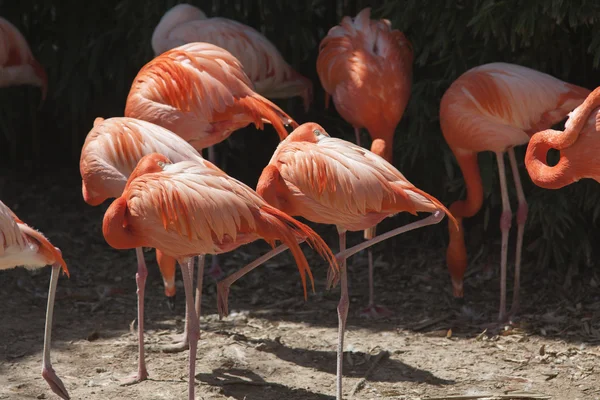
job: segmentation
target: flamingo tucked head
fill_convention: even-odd
[[[301,125],[294,130],[285,140],[291,142],[304,142],[317,143],[321,137],[330,137],[323,127],[316,123],[312,122],[308,122]]]
[[[104,216],[102,229],[106,242],[112,247],[116,249],[128,249],[140,247],[148,247],[143,237],[132,231],[131,227],[128,221],[129,216],[129,210],[127,202],[128,190],[129,186],[133,180],[142,175],[162,171],[165,165],[173,163],[165,156],[157,153],[151,153],[141,158],[136,167],[129,177],[123,194],[115,200],[107,210]]]

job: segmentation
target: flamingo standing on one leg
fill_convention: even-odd
[[[209,147],[209,159],[214,162],[215,156],[211,150],[213,145],[225,140],[233,131],[244,127],[251,123],[262,129],[264,121],[272,124],[282,140],[288,135],[284,125],[298,126],[293,120],[276,105],[253,91],[253,85],[239,60],[227,50],[208,43],[189,43],[165,52],[151,61],[142,68],[135,79],[127,99],[125,116],[146,120],[169,129],[183,138],[200,151],[204,148]],[[163,26],[154,33],[153,40],[155,44],[165,33],[170,20],[180,13],[176,12],[165,18]],[[215,255],[210,273],[217,278],[223,274],[217,263],[217,259]],[[259,68],[253,65],[252,72]]]
[[[600,150],[600,87],[590,93],[586,100],[571,113],[565,124],[564,132],[548,129],[534,134],[529,141],[525,158],[525,164],[532,181],[538,186],[548,189],[558,189],[584,178],[590,178],[600,182],[600,163],[597,158]],[[560,150],[560,158],[556,166],[549,166],[546,161],[547,152],[552,148]]]
[[[160,153],[177,162],[187,160],[203,163],[204,159],[200,155],[191,145],[177,135],[164,128],[149,122],[125,117],[106,118],[96,118],[93,128],[88,134],[82,149],[80,161],[80,171],[82,178],[82,191],[84,200],[93,207],[102,203],[107,199],[119,197],[123,192],[129,176],[143,156],[154,153]],[[142,248],[138,247],[136,253],[138,266],[136,276],[138,303],[138,333],[139,347],[138,372],[133,378],[125,380],[123,384],[132,384],[146,379],[148,374],[145,362],[143,333],[144,329],[144,291],[147,271]],[[173,309],[175,293],[175,259],[161,253],[160,250],[156,250],[158,264],[162,273],[169,306]],[[187,318],[182,340],[174,346],[165,348],[166,351],[187,349]],[[201,295],[196,294],[196,311],[199,312]]]
[[[278,247],[245,268],[252,268],[289,247],[296,261],[301,276],[306,298],[306,273],[312,282],[312,274],[298,242],[306,240],[322,257],[327,259],[334,270],[338,266],[329,248],[312,229],[269,205],[249,187],[229,176],[212,164],[206,161],[202,164],[190,161],[173,164],[163,155],[151,154],[142,158],[130,176],[123,194],[113,202],[106,212],[103,223],[103,234],[108,244],[117,249],[148,247],[160,249],[163,253],[179,260],[184,282],[189,323],[188,337],[190,350],[188,391],[190,400],[194,399],[194,384],[196,352],[199,335],[199,317],[194,309],[191,282],[191,260],[194,255],[223,253],[262,238],[273,246],[278,239],[285,245]]]
[[[356,142],[360,147],[360,128],[366,128],[372,139],[371,151],[392,163],[394,132],[401,119],[409,99],[411,87],[413,54],[411,45],[402,32],[392,29],[389,20],[370,20],[370,8],[365,8],[353,19],[347,15],[339,25],[331,28],[327,36],[321,41],[317,63],[317,73],[326,92],[326,108],[331,94],[338,113],[355,128]],[[372,247],[368,250],[369,276],[369,304],[362,314],[375,317],[391,313],[386,308],[375,304],[374,300]],[[376,226],[364,231],[365,239],[374,238]]]
[[[518,223],[513,301],[511,314],[518,309],[519,297],[521,253],[524,230],[528,210],[520,179],[514,148],[519,145],[526,144],[533,133],[549,127],[565,118],[567,114],[583,101],[590,91],[584,88],[564,82],[547,74],[518,65],[503,63],[491,63],[472,68],[456,79],[442,97],[440,111],[440,124],[445,139],[454,154],[463,173],[467,190],[467,198],[453,203],[449,208],[461,225],[460,231],[450,231],[450,241],[447,251],[447,263],[452,280],[454,296],[463,297],[463,279],[467,264],[467,259],[462,222],[462,218],[474,216],[480,209],[483,201],[483,189],[477,161],[477,152],[492,151],[496,153],[502,195],[503,211],[500,222],[502,236],[501,259],[501,286],[499,320],[504,320],[506,316],[506,272],[508,237],[512,216],[505,175],[504,152],[508,153],[518,198],[517,225]]]
[[[0,201],[0,271],[22,265],[28,268],[39,268],[52,264],[52,270],[49,288],[44,339],[42,374],[52,391],[62,398],[68,400],[70,397],[62,381],[56,374],[52,366],[50,354],[51,335],[55,295],[60,269],[69,277],[69,272],[60,250],[52,245],[44,235],[26,224],[15,215],[10,208]]]
[[[257,186],[257,192],[271,205],[292,216],[300,216],[314,222],[336,225],[339,233],[341,268],[341,298],[338,306],[339,328],[337,355],[337,400],[342,399],[342,363],[344,334],[349,304],[345,259],[355,253],[385,239],[416,228],[441,222],[446,212],[453,221],[452,216],[438,200],[414,186],[395,168],[383,158],[361,147],[337,138],[331,138],[319,124],[305,123],[291,133],[277,148],[268,166],[264,169]],[[414,214],[421,212],[431,212],[431,216],[381,235],[347,250],[345,244],[346,231],[357,231],[370,228],[386,218],[404,211]],[[227,298],[228,288],[239,276],[224,279],[218,285],[218,305],[220,314],[227,314]]]
[[[41,65],[34,57],[26,40],[16,27],[4,18],[0,17],[0,87],[27,84],[40,87],[42,91],[42,101],[45,101],[47,90],[47,75],[44,69]]]

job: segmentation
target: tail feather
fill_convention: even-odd
[[[410,189],[410,190],[423,196],[433,203],[436,206],[445,212],[445,213],[455,227],[458,232],[459,228],[458,222],[451,212],[441,203],[438,199],[422,190],[416,187],[414,187]]]
[[[285,139],[289,134],[284,126],[291,125],[294,129],[298,127],[298,125],[294,120],[276,105],[260,95],[255,95],[239,99],[239,103],[251,114],[255,126],[259,129],[264,129],[264,122],[270,123],[276,130],[281,140]]]
[[[300,222],[281,211],[269,205],[265,205],[260,209],[268,225],[265,230],[266,234],[265,238],[273,247],[275,240],[280,240],[289,247],[296,262],[301,276],[305,299],[307,298],[306,277],[307,273],[314,293],[314,282],[311,270],[305,257],[298,243],[298,239],[304,239],[321,257],[327,261],[332,271],[337,274],[339,270],[339,266],[335,257],[331,250],[319,235],[306,225]]]
[[[25,224],[19,223],[19,227],[23,233],[27,235],[31,239],[35,241],[39,244],[42,249],[42,251],[45,255],[54,260],[54,262],[60,264],[64,273],[70,278],[70,275],[66,263],[63,258],[61,252],[49,242],[47,238],[40,232],[32,228]]]

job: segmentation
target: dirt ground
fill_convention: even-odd
[[[367,299],[366,253],[351,258],[349,265],[351,303],[345,345],[344,386],[345,398],[366,399],[516,398],[523,399],[600,399],[600,375],[597,367],[600,356],[600,279],[594,269],[565,272],[524,270],[521,313],[508,325],[495,324],[499,294],[497,261],[477,261],[469,268],[463,304],[453,299],[444,259],[444,249],[380,247],[375,276],[377,299],[393,311],[393,317],[375,321],[357,315]],[[153,251],[145,253],[149,269],[146,298],[145,342],[150,380],[123,388],[118,381],[136,371],[137,355],[135,273],[135,252],[110,249],[101,236],[101,219],[108,202],[96,208],[83,203],[78,179],[40,177],[34,184],[11,177],[0,183],[3,200],[25,221],[44,232],[62,250],[71,272],[71,278],[60,277],[56,304],[52,346],[52,363],[74,399],[187,399],[187,352],[166,355],[160,349],[183,331],[184,299],[180,281],[175,311],[168,309]],[[280,255],[231,287],[229,317],[218,320],[215,280],[205,278],[196,381],[197,399],[330,399],[335,397],[335,352],[339,287],[325,292],[325,264],[306,247],[315,278],[317,292],[304,301],[298,273],[289,254]],[[19,268],[0,273],[0,399],[57,399],[41,377],[43,330],[49,269],[33,273]],[[220,258],[227,274],[268,249],[265,243],[254,243]],[[335,252],[337,244],[334,228],[317,228]],[[362,233],[349,234],[349,246],[361,240]]]

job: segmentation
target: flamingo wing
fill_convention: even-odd
[[[364,215],[368,212],[385,212],[385,203],[391,203],[395,199],[403,198],[407,210],[414,213],[415,207],[410,199],[423,197],[416,192],[413,192],[414,186],[395,168],[381,157],[357,145],[333,137],[321,137],[317,143],[305,142],[286,142],[280,146],[274,155],[271,164],[275,164],[293,193],[302,195],[312,199],[330,209],[345,213]]]
[[[218,135],[223,132],[227,134],[252,122],[262,130],[265,121],[273,125],[282,139],[288,135],[284,125],[290,124],[298,126],[293,120],[277,106],[253,91],[252,84],[239,61],[229,52],[212,44],[198,42],[184,45],[168,51],[155,58],[142,68],[135,79],[127,100],[125,115],[150,121],[169,128],[189,142],[194,140],[194,135],[216,133],[210,140],[203,138],[202,147],[208,147],[226,138]],[[178,123],[189,125],[184,132],[175,128]]]
[[[132,220],[139,219],[148,235],[158,241],[155,246],[171,254],[213,254],[229,251],[228,244],[236,243],[236,247],[254,240],[260,237],[252,233],[256,228],[256,215],[264,201],[250,188],[216,168],[208,168],[193,161],[166,165],[162,172],[144,174],[131,181],[126,189],[129,212]],[[188,238],[182,242],[181,237]]]

